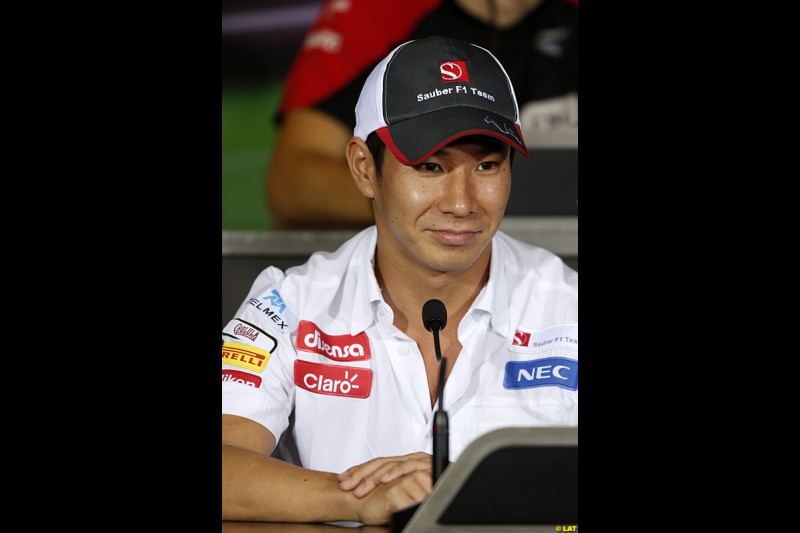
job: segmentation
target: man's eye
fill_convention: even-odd
[[[479,164],[479,169],[482,170],[492,170],[498,164],[495,162],[490,161],[486,161]]]
[[[439,165],[434,163],[423,163],[419,165],[420,170],[427,172],[435,172],[439,169]]]

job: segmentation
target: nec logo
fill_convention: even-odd
[[[458,81],[463,82],[469,82],[469,76],[466,65],[466,62],[462,60],[451,60],[453,61],[440,62],[439,66],[442,79],[443,82],[454,82]]]
[[[527,361],[509,361],[506,365],[503,387],[507,389],[523,389],[546,386],[555,386],[574,391],[578,388],[578,360],[559,357],[545,358]]]
[[[222,382],[234,382],[257,388],[259,387],[262,381],[261,377],[237,370],[229,370],[222,370]]]
[[[367,398],[370,394],[372,378],[372,370],[368,368],[354,367],[348,367],[308,362],[297,359],[294,365],[294,379],[296,386],[317,394],[331,395],[355,398]]]
[[[357,335],[329,335],[320,330],[317,325],[310,321],[300,320],[295,345],[298,350],[319,354],[336,361],[357,361],[370,359],[369,341],[366,333],[362,332]]]

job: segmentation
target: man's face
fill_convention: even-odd
[[[484,253],[490,252],[487,246],[498,229],[507,204],[511,183],[509,148],[505,143],[485,135],[475,135],[461,138],[446,146],[418,165],[406,166],[399,162],[389,150],[385,150],[382,177],[377,180],[374,207],[376,225],[381,236],[379,251],[384,256],[412,262],[439,272],[456,272],[466,270]]]

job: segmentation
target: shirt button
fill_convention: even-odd
[[[432,438],[432,433],[433,432],[429,431],[425,434],[425,437],[429,439]]]
[[[409,350],[408,346],[404,345],[400,345],[398,349],[398,351],[399,355],[403,356],[407,356],[409,354]]]

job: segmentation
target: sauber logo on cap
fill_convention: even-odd
[[[332,360],[345,362],[365,360],[370,358],[369,341],[366,333],[362,332],[356,335],[330,335],[320,330],[317,325],[310,321],[300,320],[296,340],[296,348],[302,351],[320,354]]]
[[[236,370],[227,369],[222,371],[222,382],[235,382],[256,388],[260,386],[262,378],[249,373]]]
[[[294,369],[294,379],[297,386],[314,393],[357,398],[367,398],[370,394],[372,378],[372,370],[367,368],[353,367],[315,363],[299,360],[295,360]]]
[[[237,366],[258,372],[262,372],[266,366],[270,356],[269,352],[255,347],[233,342],[224,342],[222,348],[222,355],[223,363]]]
[[[442,79],[443,82],[454,82],[458,81],[463,82],[469,82],[469,76],[466,65],[466,62],[462,60],[450,60],[452,61],[440,62],[439,66]]]

